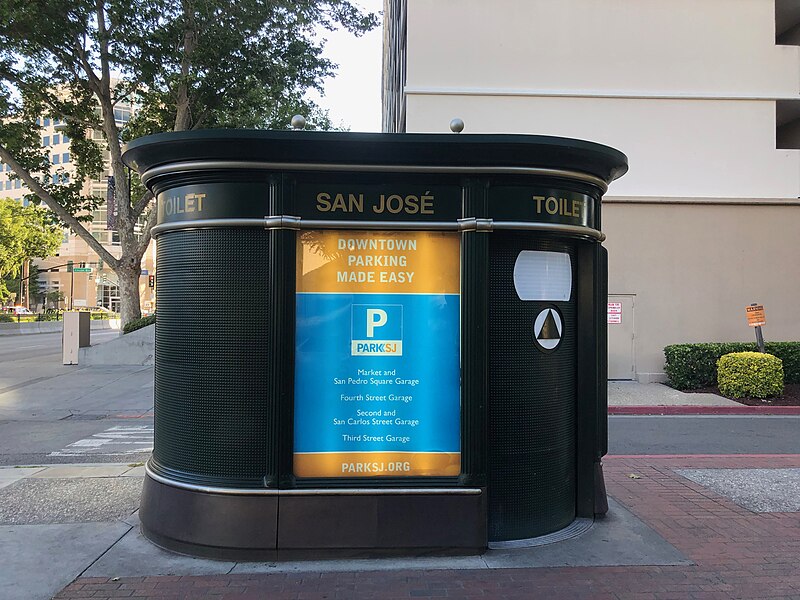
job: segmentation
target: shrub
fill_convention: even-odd
[[[48,309],[45,313],[40,314],[36,316],[36,320],[43,322],[57,321],[61,320],[61,312],[57,310]]]
[[[90,313],[90,320],[104,320],[115,319],[119,318],[119,314],[115,313],[100,311],[95,311]]]
[[[0,323],[3,323],[16,322],[16,319],[10,315],[9,314],[0,312]]]
[[[779,395],[783,392],[784,384],[784,376],[782,360],[770,354],[755,352],[738,352],[726,354],[720,358],[717,365],[718,373],[718,388],[723,395],[735,398],[748,397],[765,398]]]
[[[156,319],[155,315],[149,316],[134,320],[126,323],[122,330],[124,334],[130,333],[137,330],[155,323]]]
[[[677,389],[688,390],[712,386],[717,382],[717,362],[723,355],[736,352],[757,351],[755,342],[728,342],[724,343],[704,343],[671,345],[664,348],[666,361],[665,371],[669,378],[668,384]],[[785,383],[800,383],[800,342],[766,342],[765,351],[783,360]]]

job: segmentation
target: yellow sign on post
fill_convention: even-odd
[[[752,327],[759,327],[766,324],[766,319],[763,305],[754,304],[745,307],[748,325]]]

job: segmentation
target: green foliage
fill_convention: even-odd
[[[119,314],[115,313],[100,311],[91,312],[90,320],[104,320],[115,319],[119,318]]]
[[[724,395],[735,398],[747,397],[764,398],[781,395],[784,388],[784,379],[783,364],[780,359],[770,354],[755,352],[736,352],[723,355],[717,363],[719,391]]]
[[[63,292],[59,290],[54,290],[49,292],[44,295],[44,299],[46,303],[50,304],[53,308],[57,310],[60,306],[61,302],[64,302],[65,296]]]
[[[0,199],[0,301],[5,300],[9,293],[4,281],[8,277],[17,277],[21,270],[22,263],[34,257],[44,258],[54,253],[59,247],[62,237],[60,228],[51,224],[48,216],[45,211],[33,206],[23,206],[18,200]]]
[[[142,318],[130,321],[124,325],[123,330],[124,334],[130,333],[137,330],[147,326],[155,324],[156,320],[155,314]]]
[[[322,56],[322,40],[314,35],[317,26],[331,30],[342,26],[357,35],[377,25],[376,16],[363,13],[347,0],[309,0],[264,2],[260,0],[243,0],[233,3],[216,0],[199,0],[190,4],[165,1],[152,4],[160,8],[144,28],[130,28],[125,44],[135,57],[135,65],[148,92],[140,93],[143,106],[124,134],[127,138],[173,129],[222,128],[238,127],[288,129],[292,114],[304,113],[311,128],[331,128],[327,114],[304,96],[309,88],[321,90],[323,78],[334,73],[335,65]]]
[[[324,78],[334,73],[336,66],[322,56],[324,40],[316,32],[344,27],[357,36],[377,25],[377,16],[365,13],[349,0],[99,0],[90,3],[83,0],[0,0],[0,156],[35,193],[28,199],[44,203],[79,236],[118,274],[124,322],[139,316],[137,266],[147,246],[151,199],[134,175],[131,182],[121,160],[121,143],[145,134],[217,127],[288,128],[292,113],[304,113],[311,128],[331,128],[327,113],[305,96],[308,89],[321,90]],[[81,194],[84,182],[109,168],[115,178],[116,229],[120,240],[121,257],[112,256],[82,224],[105,199]],[[57,119],[69,137],[72,165],[78,171],[66,182],[63,167],[50,165],[48,150],[41,145],[42,128],[36,121],[42,116]],[[137,114],[128,121],[115,115],[127,102],[137,106]],[[145,234],[141,238],[136,227],[140,223]],[[104,166],[102,152],[109,152]]]
[[[754,352],[757,348],[755,342],[728,342],[724,343],[704,343],[671,345],[664,348],[666,360],[665,371],[669,379],[668,384],[679,390],[691,390],[715,385],[717,381],[717,362],[722,355],[738,352]],[[800,342],[766,342],[765,347],[766,352],[782,359],[786,383],[800,383]]]
[[[62,319],[62,313],[60,310],[52,309],[48,309],[43,313],[36,315],[36,321],[44,322],[59,321]]]
[[[2,312],[0,312],[0,323],[5,323],[16,322],[16,319],[10,315],[6,313]]]

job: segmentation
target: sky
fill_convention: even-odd
[[[381,84],[382,62],[382,0],[355,0],[354,3],[371,12],[380,14],[378,27],[358,38],[346,31],[324,32],[320,34],[328,41],[325,45],[325,56],[339,65],[336,77],[326,79],[324,86],[325,94],[322,98],[312,97],[324,108],[328,109],[334,125],[343,125],[353,131],[369,131],[378,132],[381,128]]]

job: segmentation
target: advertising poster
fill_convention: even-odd
[[[460,473],[460,241],[459,233],[386,231],[305,231],[298,235],[297,266],[294,445],[294,472],[297,477],[356,477],[455,476]]]

